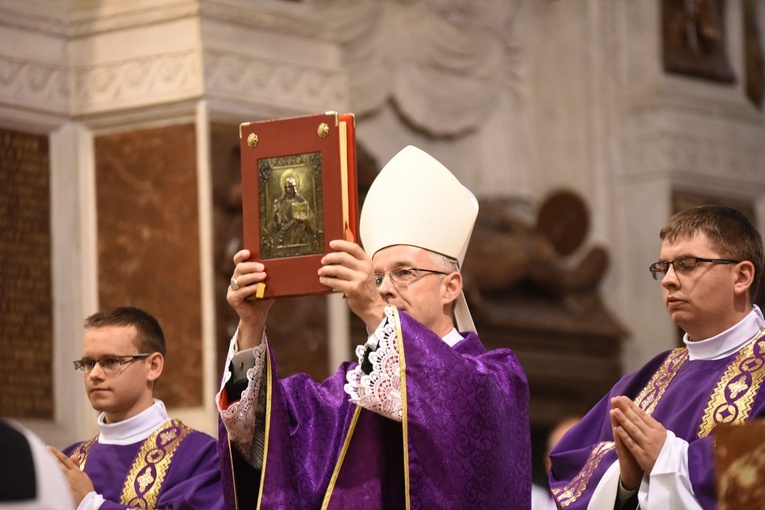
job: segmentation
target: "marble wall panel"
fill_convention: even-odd
[[[196,167],[195,126],[188,124],[125,132],[95,137],[99,304],[101,309],[129,305],[145,309],[159,320],[164,329],[167,345],[167,353],[164,373],[158,382],[155,395],[171,407],[194,407],[202,404],[204,391],[212,391],[202,386],[202,344],[199,229]]]

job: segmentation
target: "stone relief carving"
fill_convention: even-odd
[[[735,79],[726,54],[725,0],[662,0],[663,56],[665,70],[674,73],[686,74],[723,82],[733,82]]]
[[[64,113],[68,110],[68,103],[70,94],[68,82],[69,75],[67,66],[22,59],[0,55],[0,94],[3,98],[1,102],[20,104],[37,107],[43,103],[47,109]]]
[[[107,62],[72,68],[75,75],[75,85],[78,114],[113,109],[116,101],[125,106],[141,106],[167,100],[169,95],[175,99],[196,96],[201,88],[201,69],[200,54],[198,50],[192,48],[171,52],[162,53],[156,51],[151,54],[123,60]]]
[[[454,136],[481,126],[501,101],[504,94],[523,94],[523,70],[521,46],[517,40],[520,1],[495,0],[484,2],[474,2],[463,0],[394,1],[392,6],[382,2],[359,2],[365,5],[345,10],[337,8],[345,2],[321,2],[324,12],[332,15],[332,33],[336,34],[343,48],[354,112],[374,111],[385,101],[392,100],[402,118],[414,128],[436,136]]]
[[[304,104],[308,108],[319,108],[313,105],[339,105],[347,102],[347,88],[345,76],[340,70],[321,67],[298,66],[285,61],[218,49],[206,49],[204,53],[205,63],[205,83],[211,94],[229,97],[239,102],[256,101],[260,104],[271,101],[282,103],[294,108]]]
[[[484,126],[489,118],[502,116],[502,128],[522,123],[518,103],[525,92],[521,45],[517,40],[521,0],[488,0],[480,3],[463,0],[396,0],[390,3],[373,0],[318,0],[309,4],[288,1],[271,8],[246,6],[222,8],[202,1],[200,16],[210,22],[203,41],[170,51],[162,46],[128,52],[114,40],[100,39],[87,30],[103,30],[84,11],[81,25],[74,22],[71,28],[85,43],[79,48],[101,55],[100,59],[72,66],[73,102],[59,96],[59,104],[77,114],[99,113],[116,108],[136,107],[197,97],[200,93],[263,105],[279,105],[292,111],[344,107],[363,116],[391,102],[400,118],[411,127],[437,137],[459,136]],[[263,46],[232,45],[231,40],[258,31],[277,34],[286,41],[277,58],[263,56]],[[115,33],[135,26],[136,19],[115,12],[107,25]],[[68,83],[67,69],[35,63],[38,74],[55,69],[60,83]],[[11,79],[19,62],[5,58],[5,79]],[[167,28],[186,37],[186,27]],[[321,58],[305,59],[305,51],[316,52]],[[160,16],[159,11],[149,10],[144,16]],[[328,49],[310,46],[312,40]],[[32,95],[33,83],[24,83]],[[146,37],[154,36],[148,24]],[[514,131],[510,139],[520,139]],[[180,16],[185,10],[172,11]]]

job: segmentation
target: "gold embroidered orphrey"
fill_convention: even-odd
[[[563,488],[552,489],[552,493],[561,508],[565,508],[579,498],[586,488],[589,481],[594,471],[608,452],[614,449],[615,445],[613,441],[598,443],[590,454],[582,470]]]
[[[742,423],[749,418],[754,400],[765,377],[765,327],[754,339],[745,346],[727,366],[714,388],[701,419],[697,437],[701,438],[709,435],[716,425],[723,424]],[[635,403],[650,416],[672,380],[689,357],[687,348],[682,347],[671,351],[661,366],[635,399]],[[563,487],[551,490],[561,509],[565,508],[576,501],[585,490],[596,468],[605,455],[614,449],[614,442],[599,442],[594,448],[578,475]]]
[[[181,443],[193,430],[177,420],[171,420],[167,425],[154,432],[145,440],[135,457],[132,466],[124,483],[120,497],[120,503],[135,508],[154,508],[156,504],[174,454]],[[79,468],[83,471],[90,450],[97,440],[98,436],[78,446],[74,453],[77,457]]]
[[[679,348],[671,351],[665,360],[636,398],[635,403],[648,414],[652,413],[671,381],[688,358],[687,348]],[[561,508],[565,508],[576,501],[585,490],[596,468],[607,453],[616,448],[613,441],[599,442],[593,449],[582,469],[568,484],[561,488],[552,489],[552,493]]]
[[[741,350],[735,358],[727,367],[721,378],[717,383],[704,411],[697,434],[699,438],[708,436],[718,424],[741,424],[749,418],[754,400],[762,384],[765,373],[765,328],[762,329],[754,340]]]

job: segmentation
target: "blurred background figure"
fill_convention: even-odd
[[[39,437],[19,424],[8,420],[0,420],[0,509],[51,510],[67,510],[75,508],[66,480],[58,467],[58,463]]]
[[[548,438],[543,460],[545,472],[549,474],[551,463],[549,458],[549,454],[552,449],[565,434],[568,430],[579,422],[580,418],[576,417],[570,417],[562,420],[550,431]],[[531,510],[558,510],[548,486],[543,486],[535,483],[532,484],[531,505]]]

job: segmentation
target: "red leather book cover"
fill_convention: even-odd
[[[355,150],[355,119],[353,114],[328,113],[241,124],[240,131],[244,248],[250,250],[252,260],[262,261],[266,267],[267,276],[263,297],[269,298],[330,293],[331,289],[319,283],[317,272],[321,266],[320,259],[330,250],[329,241],[344,238],[358,243],[358,198]]]

